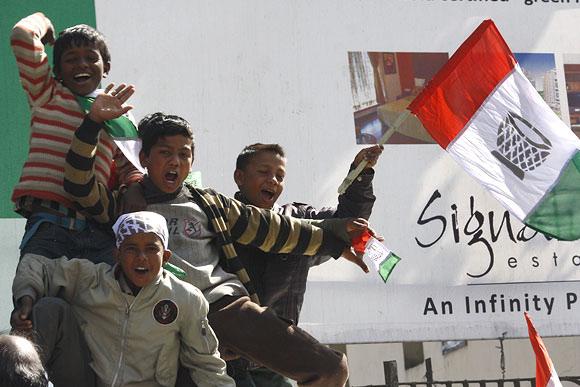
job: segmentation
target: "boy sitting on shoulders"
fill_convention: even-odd
[[[13,295],[17,305],[11,316],[11,325],[18,331],[36,331],[50,379],[57,386],[91,386],[95,385],[122,386],[175,386],[179,364],[188,369],[191,379],[199,386],[235,386],[225,372],[225,362],[220,358],[216,336],[207,321],[208,304],[200,290],[161,269],[172,253],[168,249],[168,232],[165,219],[157,213],[143,211],[121,215],[113,227],[117,248],[117,263],[114,267],[104,264],[95,265],[85,259],[49,259],[38,255],[28,254],[20,261],[13,285]],[[77,333],[80,326],[82,337]]]

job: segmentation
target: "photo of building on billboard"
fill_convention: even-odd
[[[580,136],[580,54],[564,54],[563,56],[565,81],[566,85],[566,92],[571,128],[579,138]]]
[[[356,141],[358,145],[376,143],[401,113],[449,59],[449,53],[387,52],[348,52]],[[562,96],[558,83],[558,74],[553,53],[514,53],[522,70],[534,87],[550,107],[558,116],[562,117],[561,101],[567,97],[571,127],[574,132],[580,136],[580,55],[564,55],[564,74],[567,94]],[[389,144],[431,144],[435,143],[416,117],[410,116],[389,140]]]
[[[513,53],[520,66],[524,74],[536,90],[552,110],[562,119],[559,86],[558,88],[557,72],[555,63],[554,54],[550,53]]]
[[[348,52],[356,138],[357,144],[369,144],[376,143],[382,135],[415,97],[449,59],[448,53],[376,52]],[[429,144],[434,142],[416,117],[410,116],[393,136],[389,139],[388,143],[401,144]]]

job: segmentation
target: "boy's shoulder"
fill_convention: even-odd
[[[169,289],[172,294],[176,297],[178,302],[189,303],[193,300],[203,303],[206,300],[201,290],[192,284],[178,278],[174,275],[168,271],[164,270],[162,283],[165,287]]]

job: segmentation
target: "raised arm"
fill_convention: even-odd
[[[98,95],[89,113],[76,131],[67,155],[65,167],[64,189],[78,205],[82,211],[100,223],[110,223],[114,221],[118,212],[118,191],[112,191],[104,184],[98,181],[95,176],[95,159],[99,133],[103,126],[102,123],[106,120],[118,117],[128,111],[132,107],[122,105],[133,93],[133,87],[122,84],[113,90],[113,85],[109,85],[103,94]]]
[[[339,203],[334,217],[342,218],[347,217],[353,217],[369,219],[376,198],[373,192],[372,181],[374,177],[374,167],[383,150],[383,146],[377,145],[361,150],[355,157],[351,166],[351,170],[357,167],[359,163],[366,159],[368,165],[349,187],[344,194],[338,196]]]
[[[355,157],[351,165],[350,170],[356,168],[361,161],[366,160],[368,164],[358,177],[348,188],[344,194],[338,196],[338,207],[326,207],[318,208],[302,203],[293,203],[282,206],[282,213],[300,218],[311,219],[344,218],[360,218],[369,219],[376,198],[373,191],[372,181],[374,177],[374,172],[373,168],[383,150],[382,146],[377,145],[360,150]]]
[[[26,93],[30,106],[39,106],[44,104],[50,99],[55,82],[51,72],[48,57],[44,48],[44,44],[52,44],[54,41],[54,28],[50,20],[42,13],[38,12],[27,17],[21,20],[14,26],[11,36],[11,47],[15,57],[22,86]]]

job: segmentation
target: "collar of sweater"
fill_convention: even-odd
[[[146,175],[141,183],[143,190],[144,198],[148,204],[152,204],[172,201],[173,200],[179,197],[185,197],[190,198],[191,194],[185,185],[182,184],[180,188],[176,191],[172,193],[165,193],[155,186],[149,177]]]

